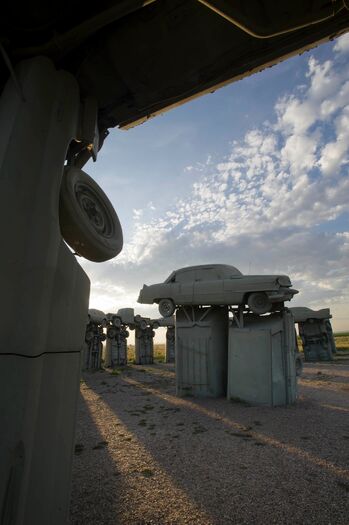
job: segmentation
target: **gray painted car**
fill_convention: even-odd
[[[212,264],[187,267],[175,271],[162,283],[148,286],[144,285],[138,297],[138,302],[148,304],[158,303],[160,313],[164,318],[173,315],[176,306],[189,305],[243,305],[247,304],[253,313],[262,314],[270,311],[275,303],[282,303],[291,299],[298,291],[291,288],[292,284],[289,277],[285,275],[243,275],[235,266],[220,264]]]

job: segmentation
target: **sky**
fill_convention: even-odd
[[[174,269],[196,264],[215,263],[233,264],[244,274],[288,274],[299,293],[287,306],[305,306],[315,309],[329,307],[333,316],[332,325],[337,332],[349,329],[349,33],[338,39],[172,110],[130,130],[112,129],[95,163],[89,162],[84,168],[101,186],[113,204],[123,227],[124,249],[117,258],[102,264],[79,259],[91,282],[90,307],[113,313],[122,307],[132,307],[141,315],[159,317],[156,305],[141,305],[136,302],[140,288],[145,284],[162,283]],[[159,331],[158,342],[164,336]]]

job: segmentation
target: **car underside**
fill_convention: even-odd
[[[0,81],[3,85],[16,62],[26,58],[43,55],[53,60],[57,67],[70,71],[77,79],[83,96],[96,97],[98,104],[98,125],[102,144],[110,127],[128,128],[201,94],[212,91],[230,82],[235,81],[346,32],[349,27],[349,6],[346,0],[285,0],[278,2],[271,0],[159,0],[121,0],[117,2],[104,0],[83,10],[80,5],[64,1],[57,4],[26,3],[19,8],[16,3],[9,3],[3,8],[0,25],[2,61],[0,73]]]

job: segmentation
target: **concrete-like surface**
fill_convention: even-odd
[[[295,406],[288,408],[270,408],[250,407],[220,399],[175,398],[174,365],[133,366],[117,376],[105,371],[85,375],[85,383],[81,383],[81,400],[79,413],[73,479],[71,525],[194,524],[200,525],[249,524],[347,524],[349,513],[349,364],[321,364],[305,364],[303,377],[300,382],[300,398]]]

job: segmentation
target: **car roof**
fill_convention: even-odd
[[[236,271],[240,273],[241,273],[237,268],[231,265],[223,264],[206,264],[202,265],[190,266],[175,270],[173,273],[177,273],[187,271],[205,269],[226,269]]]
[[[221,271],[223,270],[227,272],[232,273],[236,275],[242,275],[242,273],[235,267],[231,265],[223,264],[206,264],[200,265],[190,266],[178,269],[173,271],[165,281],[167,283],[171,281],[176,275],[191,271],[198,271],[206,269],[209,270],[216,270]]]

